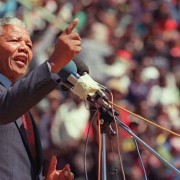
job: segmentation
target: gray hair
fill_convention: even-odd
[[[3,27],[7,25],[16,25],[26,29],[28,31],[29,31],[25,23],[19,19],[15,17],[3,17],[5,18],[0,18],[0,34],[1,36],[3,32],[2,31]]]

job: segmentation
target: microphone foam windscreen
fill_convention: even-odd
[[[77,73],[81,75],[83,75],[85,72],[89,74],[89,69],[87,65],[82,61],[80,59],[76,58],[77,59],[73,59],[73,60],[77,67]]]
[[[64,66],[58,74],[62,81],[67,81],[67,79],[72,73],[72,75],[76,75],[77,73],[77,69],[76,64],[72,61],[71,61],[65,66]]]

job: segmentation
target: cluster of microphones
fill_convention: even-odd
[[[107,88],[101,85],[92,79],[89,74],[89,69],[86,64],[82,61],[78,59],[74,59],[76,60],[71,60],[67,65],[62,68],[62,70],[57,74],[60,76],[61,82],[61,88],[63,89],[70,90],[76,95],[80,98],[84,100],[88,100],[92,102],[95,101],[100,100],[104,102],[108,102],[108,99],[105,92],[107,91]]]

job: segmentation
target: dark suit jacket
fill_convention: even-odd
[[[10,89],[6,89],[2,84],[0,78],[0,180],[34,180],[39,179],[39,174],[42,168],[42,151],[40,141],[35,123],[31,115],[31,118],[35,132],[37,152],[38,159],[36,164],[33,159],[30,151],[28,145],[27,141],[22,132],[22,121],[21,116],[32,107],[37,103],[51,91],[58,86],[59,78],[57,75],[50,73],[47,63],[43,63],[42,65],[35,69],[28,75],[22,79],[16,82]]]

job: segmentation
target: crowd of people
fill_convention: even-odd
[[[113,94],[115,103],[129,110],[166,128],[180,134],[180,17],[180,0],[116,0],[71,0],[67,1],[45,0],[33,0],[29,1],[13,0],[2,1],[0,3],[0,17],[11,16],[17,17],[26,23],[30,31],[34,46],[33,49],[34,56],[29,70],[37,66],[47,60],[54,47],[52,45],[65,27],[75,18],[79,19],[77,30],[82,40],[82,51],[76,58],[82,60],[89,68],[89,73],[92,78],[110,89]],[[93,112],[90,106],[70,92],[60,88],[53,91],[31,110],[35,118],[39,128],[45,160],[45,167],[46,167],[52,154],[55,154],[58,158],[58,165],[61,169],[65,164],[69,163],[76,180],[84,179],[84,152],[86,137],[89,125],[93,116]],[[120,119],[128,125],[135,133],[139,137],[148,144],[175,167],[180,169],[180,138],[158,128],[116,108],[120,115]],[[127,134],[120,128],[118,128],[120,137],[119,140],[123,165],[127,180],[138,180],[145,179],[140,162],[132,137]],[[149,180],[179,180],[180,177],[165,165],[143,146],[139,144],[140,151],[146,171]],[[89,131],[89,137],[87,151],[86,169],[90,180],[97,179],[98,167],[98,134],[97,124],[95,121]],[[122,170],[118,161],[118,150],[115,138],[108,137],[109,143],[107,143],[107,170],[108,178],[117,179],[117,175],[122,179]],[[113,142],[114,152],[112,149],[112,144],[109,142]],[[113,171],[115,166],[118,172]]]

